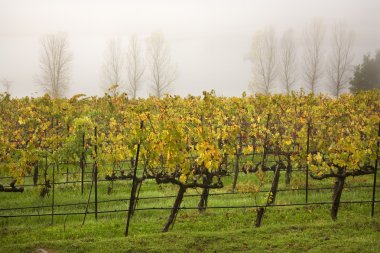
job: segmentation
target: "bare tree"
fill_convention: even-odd
[[[323,51],[323,46],[325,31],[323,22],[319,19],[315,19],[310,23],[307,26],[304,31],[304,40],[305,44],[304,57],[304,69],[303,76],[307,86],[310,92],[316,93],[317,88],[319,80],[323,77],[323,66],[322,68],[323,61],[322,57]]]
[[[44,36],[41,40],[40,67],[40,73],[37,78],[37,82],[43,87],[44,91],[54,98],[63,97],[68,88],[68,83],[70,80],[70,72],[72,59],[72,55],[69,49],[69,45],[67,35],[62,33],[52,34]]]
[[[165,40],[163,35],[159,33],[154,33],[148,38],[147,43],[147,53],[149,68],[150,76],[152,83],[151,88],[153,96],[162,97],[164,93],[169,92],[170,86],[172,86],[177,76],[177,72],[176,67],[171,60],[169,48]]]
[[[254,92],[261,92],[266,94],[270,93],[273,83],[276,77],[276,42],[274,30],[271,28],[269,28],[261,31],[257,31],[254,35],[252,44],[251,49],[251,54],[250,59],[253,65],[252,67],[253,79],[250,85],[250,89]]]
[[[296,48],[294,34],[293,30],[287,30],[283,35],[281,40],[280,65],[279,73],[281,82],[285,85],[286,94],[290,93],[296,80]]]
[[[136,98],[138,90],[141,88],[141,83],[144,72],[143,58],[142,49],[138,37],[135,35],[130,38],[129,46],[127,52],[126,64],[127,74],[127,81],[128,79],[127,87],[128,93],[134,98]]]
[[[117,93],[122,84],[123,70],[124,63],[123,59],[123,55],[119,39],[112,39],[109,43],[106,51],[105,56],[104,62],[102,67],[103,71],[103,86],[104,90],[115,94]]]
[[[331,82],[331,86],[330,89],[333,95],[337,97],[343,92],[348,91],[349,85],[349,75],[351,68],[351,64],[353,59],[352,50],[353,39],[354,37],[353,31],[348,30],[347,25],[340,23],[334,25],[332,29],[331,47],[331,51],[330,58],[328,66],[328,76]]]
[[[0,81],[1,85],[3,86],[6,93],[10,94],[10,90],[12,82],[9,80],[5,78],[2,78]]]

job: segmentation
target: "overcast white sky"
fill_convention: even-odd
[[[246,60],[254,32],[267,26],[273,26],[279,36],[288,28],[294,28],[299,38],[306,23],[316,17],[322,18],[327,25],[344,21],[355,31],[356,37],[354,50],[355,54],[355,64],[360,62],[363,54],[380,49],[380,0],[246,0],[223,1],[191,0],[186,1],[172,0],[131,1],[93,0],[0,0],[0,78],[6,78],[12,81],[11,93],[15,96],[41,95],[41,91],[35,80],[39,67],[39,40],[46,33],[67,32],[73,54],[72,78],[68,95],[83,93],[90,95],[101,95],[101,68],[107,44],[110,39],[117,37],[122,40],[123,48],[127,47],[129,36],[136,34],[143,40],[153,32],[162,32],[169,42],[173,59],[178,65],[178,78],[173,88],[173,93],[185,96],[190,93],[198,96],[204,90],[216,89],[217,94],[228,96],[240,96],[243,91],[248,89],[248,84],[252,76],[250,62]],[[145,80],[143,89],[139,95],[147,96],[149,83]]]

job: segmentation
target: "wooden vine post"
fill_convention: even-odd
[[[95,153],[94,170],[94,177],[95,195],[95,217],[96,221],[98,217],[98,181],[97,182],[98,174],[98,167],[97,163],[98,153],[97,133],[97,128],[95,125],[94,135],[95,133]]]
[[[380,144],[378,139],[377,142],[377,146],[376,157],[374,171],[373,188],[372,198],[371,215],[372,219],[374,217],[375,209],[375,198],[377,178],[378,165],[379,155],[379,148]],[[378,137],[380,137],[380,123],[379,121],[378,133]]]
[[[232,190],[235,192],[236,191],[236,187],[238,178],[239,170],[239,161],[242,150],[242,137],[240,133],[239,135],[239,147],[236,147],[235,150],[236,154],[235,155],[235,167],[234,178]]]
[[[83,195],[84,191],[84,178],[85,158],[84,150],[85,146],[85,135],[83,132],[82,139],[82,150],[80,160],[81,177],[81,192]]]
[[[51,224],[54,224],[54,212],[55,196],[55,166],[53,163],[52,170],[52,196],[51,213]],[[56,166],[58,167],[58,163]]]
[[[136,157],[134,165],[134,170],[133,174],[132,187],[130,196],[128,213],[126,227],[125,232],[125,236],[128,236],[130,220],[133,213],[133,210],[135,205],[135,201],[137,186],[137,173],[139,154],[140,152],[141,140],[140,140],[137,146]],[[144,128],[143,127],[143,121],[141,121],[140,124],[140,129]]]
[[[90,202],[92,191],[94,185],[95,183],[95,218],[97,219],[97,176],[97,127],[94,128],[95,139],[95,143],[94,148],[95,146],[95,157],[93,157],[94,162],[93,164],[92,175],[92,179],[90,189],[88,196],[87,202],[83,219],[82,223],[82,227],[85,223],[86,218],[88,211]]]
[[[305,186],[305,198],[306,208],[308,205],[308,198],[309,180],[309,165],[307,161],[306,165]],[[307,137],[306,155],[306,159],[308,159],[309,154],[310,150],[310,134],[311,126],[310,128],[310,123],[308,120]]]
[[[59,174],[59,161],[56,160],[56,164],[53,164],[52,167],[52,198],[51,215],[51,224],[54,224],[54,215],[55,197],[55,167],[57,167],[57,171]],[[56,150],[58,150],[58,145],[59,147],[58,140],[58,129],[59,123],[57,118],[56,125]],[[54,124],[54,121],[53,122]]]

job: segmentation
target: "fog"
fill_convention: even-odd
[[[67,34],[73,56],[70,87],[66,95],[71,96],[78,93],[85,93],[89,95],[102,95],[101,70],[108,42],[114,38],[120,38],[123,49],[127,48],[130,36],[137,34],[143,41],[154,32],[161,32],[165,37],[170,47],[172,61],[176,63],[178,71],[178,77],[172,87],[172,93],[184,96],[188,94],[199,95],[204,90],[215,89],[217,94],[227,96],[240,96],[243,91],[248,91],[248,85],[252,78],[251,63],[248,59],[253,35],[257,30],[270,26],[275,29],[277,37],[281,37],[284,31],[292,27],[297,37],[297,47],[302,48],[301,35],[306,23],[316,17],[321,18],[326,25],[327,33],[334,22],[345,22],[355,33],[353,65],[360,63],[363,55],[369,52],[373,53],[380,48],[380,1],[376,0],[285,0],[257,1],[253,0],[243,1],[203,1],[199,0],[185,1],[121,1],[67,0],[63,1],[41,0],[0,0],[0,77],[12,81],[10,93],[14,96],[35,96],[43,94],[35,79],[39,69],[40,38],[46,34],[62,32]],[[148,94],[149,80],[146,76],[143,81],[143,87],[138,95],[145,98]],[[329,40],[326,36],[325,44],[327,57]],[[297,84],[303,84],[300,77]]]

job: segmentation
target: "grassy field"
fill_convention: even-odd
[[[14,218],[0,218],[0,252],[45,252],[40,249],[50,252],[380,252],[380,204],[377,205],[374,219],[370,218],[371,207],[369,203],[364,204],[341,204],[337,222],[332,221],[329,215],[331,205],[311,205],[307,208],[301,206],[267,208],[261,228],[255,228],[256,208],[219,209],[209,208],[203,214],[194,209],[180,211],[173,228],[167,233],[160,232],[169,216],[170,210],[137,210],[131,222],[130,235],[126,238],[124,234],[126,219],[126,212],[120,212],[99,214],[97,222],[92,214],[87,215],[86,223],[82,226],[83,215],[55,216],[53,225],[50,216]],[[250,206],[265,203],[265,192],[256,194],[254,185],[257,180],[254,175],[240,174],[238,184],[238,193],[210,196],[209,207],[222,206]],[[38,187],[27,187],[24,193],[0,193],[0,208],[48,205],[52,203],[52,194],[45,198],[39,198]],[[304,175],[294,172],[291,186],[285,186],[282,174],[279,189],[296,189],[291,191],[279,191],[275,204],[305,203],[305,190],[296,190],[304,187]],[[55,204],[74,203],[82,203],[87,201],[90,184],[86,184],[85,194],[81,195],[79,184],[62,184],[55,187]],[[115,199],[129,198],[130,182],[116,181],[111,194],[107,194],[108,182],[99,182],[99,201]],[[174,196],[178,189],[174,185],[158,185],[153,181],[147,181],[143,184],[140,197],[157,196]],[[371,200],[373,188],[345,188],[341,201],[360,200]],[[171,207],[175,198],[164,199],[141,199],[137,208],[162,207]],[[318,202],[331,201],[331,190],[311,190],[308,202]],[[35,214],[51,214],[51,207],[25,210],[0,211],[0,215]],[[99,211],[128,209],[128,201],[116,201],[99,204]],[[190,196],[201,192],[200,190],[188,189],[181,207],[196,207],[199,200],[198,196]],[[372,174],[364,177],[350,178],[346,181],[346,186],[371,185],[373,178]],[[76,212],[84,212],[85,204],[55,208],[55,213]],[[310,180],[310,188],[332,187],[333,180]],[[211,191],[211,193],[225,193],[231,190],[232,177],[228,177],[224,180],[225,188]],[[267,172],[264,188],[269,189],[273,173]],[[64,183],[66,177],[62,176],[58,180]],[[90,204],[90,211],[94,211],[94,205]],[[380,190],[378,186],[377,196],[379,200]]]

